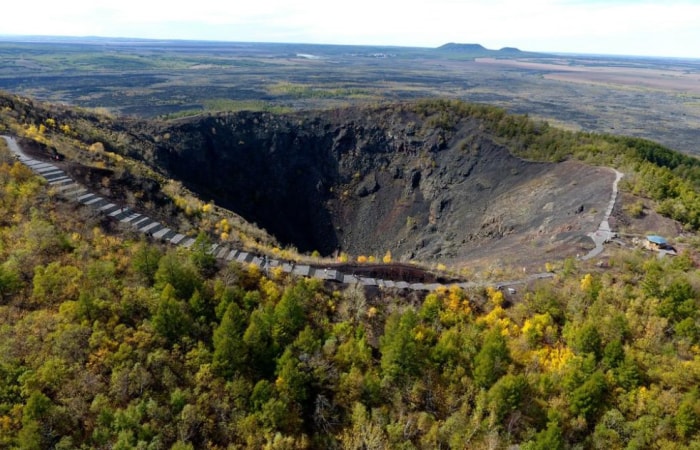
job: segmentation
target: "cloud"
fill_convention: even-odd
[[[3,16],[14,18],[4,23],[3,32],[9,34],[95,35],[164,38],[211,39],[249,41],[273,41],[422,46],[436,46],[449,41],[481,43],[488,47],[516,46],[528,50],[644,54],[661,52],[668,55],[700,56],[700,2],[685,0],[655,1],[616,0],[446,0],[422,1],[354,0],[350,2],[307,0],[286,1],[268,0],[225,2],[217,0],[150,2],[143,0],[66,0],[60,1],[36,0],[32,2],[10,2],[3,6]]]

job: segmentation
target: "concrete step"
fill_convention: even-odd
[[[66,190],[62,192],[63,195],[67,197],[74,198],[83,194],[87,192],[87,189],[80,187],[79,188],[72,190]]]
[[[108,204],[102,206],[98,208],[99,210],[104,212],[107,213],[117,208],[117,205],[116,205],[112,203],[108,203]]]
[[[57,170],[53,171],[42,174],[42,176],[48,180],[54,179],[59,177],[66,176],[65,174],[66,173],[61,170]]]
[[[146,233],[161,225],[157,222],[153,222],[139,229],[140,232]]]
[[[185,238],[186,236],[182,234],[178,233],[170,239],[170,241],[171,243],[176,245],[181,243]]]
[[[163,238],[170,230],[169,228],[163,228],[153,233],[153,237],[159,239]]]
[[[132,222],[132,225],[138,229],[139,228],[146,224],[146,223],[151,221],[152,220],[148,217],[146,216],[142,216],[136,220]]]
[[[66,185],[70,183],[74,183],[74,182],[71,178],[67,176],[62,176],[64,177],[57,178],[50,181],[49,180],[49,184],[53,186]]]
[[[124,223],[128,223],[132,222],[140,217],[142,217],[141,214],[137,213],[132,213],[132,214],[124,218],[120,219],[120,222]]]
[[[159,239],[161,239],[168,242],[172,242],[170,241],[178,234],[177,232],[173,230],[169,230]]]
[[[91,198],[87,201],[84,202],[85,205],[93,206],[97,207],[99,202],[104,201],[104,199],[100,197],[94,197],[92,198]]]
[[[129,208],[125,207],[121,207],[109,214],[109,216],[113,217],[118,220],[122,217],[126,217],[130,212]]]
[[[42,175],[43,177],[45,173],[52,172],[59,170],[56,166],[50,164],[40,167],[35,167],[35,171]]]
[[[89,199],[96,197],[95,194],[91,193],[87,193],[78,197],[77,200],[84,203]]]

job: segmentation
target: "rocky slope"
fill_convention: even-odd
[[[606,170],[570,162],[558,164],[528,162],[512,156],[507,147],[483,130],[478,119],[423,109],[411,104],[369,109],[348,109],[281,116],[264,113],[244,113],[202,117],[160,127],[151,149],[139,153],[174,178],[180,179],[192,188],[273,233],[283,242],[296,245],[302,251],[317,250],[326,255],[339,250],[355,255],[382,255],[389,249],[397,260],[450,260],[481,256],[491,251],[514,252],[513,259],[526,255],[528,249],[551,251],[565,244],[570,254],[582,251],[589,241],[581,236],[595,228],[610,192],[613,175]]]
[[[211,200],[269,231],[281,242],[307,252],[317,250],[325,256],[341,251],[353,255],[382,256],[390,250],[394,261],[453,262],[483,260],[486,266],[496,261],[502,265],[533,264],[585,252],[593,244],[586,234],[596,229],[609,200],[614,172],[573,162],[555,164],[526,161],[512,155],[509,146],[528,145],[514,139],[497,138],[488,130],[497,120],[508,120],[503,111],[453,102],[427,101],[382,106],[301,112],[283,115],[255,112],[208,115],[166,122],[106,118],[54,107],[49,110],[14,98],[1,98],[10,112],[39,124],[54,116],[59,123],[71,123],[71,134],[78,136],[85,145],[100,141],[108,151],[140,159],[168,178],[179,180],[207,200]],[[526,130],[531,137],[538,130]]]

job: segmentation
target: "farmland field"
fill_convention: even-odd
[[[281,111],[327,108],[360,103],[377,103],[427,97],[446,97],[501,106],[515,113],[527,114],[566,128],[645,137],[687,153],[700,154],[700,60],[574,55],[552,55],[513,51],[490,51],[474,45],[447,49],[316,45],[98,39],[5,38],[0,38],[0,89],[44,100],[65,103],[120,115],[169,118],[223,110],[258,110]]]

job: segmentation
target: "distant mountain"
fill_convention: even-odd
[[[449,52],[470,53],[488,53],[493,52],[479,44],[473,43],[468,44],[460,43],[447,43],[437,48],[437,50]]]
[[[502,54],[517,55],[523,54],[524,52],[517,48],[513,47],[504,47],[497,51]]]
[[[474,43],[448,43],[434,49],[440,52],[456,55],[471,57],[489,56],[494,57],[510,57],[531,55],[531,53],[522,51],[514,47],[504,47],[499,50],[493,50],[486,48],[480,44]]]

